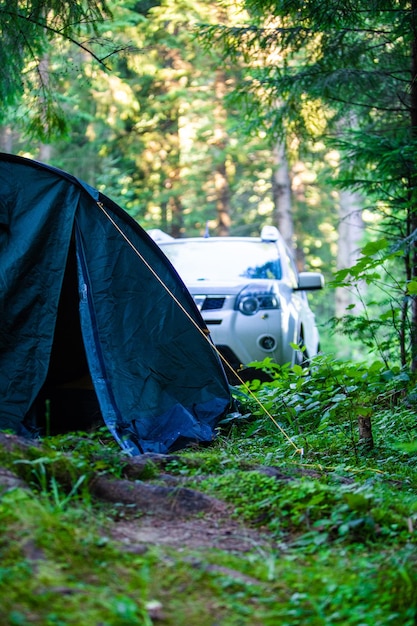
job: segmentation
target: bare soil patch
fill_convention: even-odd
[[[111,532],[113,539],[122,542],[128,551],[140,552],[145,550],[152,545],[161,545],[173,547],[179,550],[184,549],[214,549],[235,552],[245,552],[252,551],[258,547],[272,546],[271,540],[267,535],[245,526],[227,516],[209,515],[202,517],[169,519],[146,515],[137,519],[119,521],[114,524]]]
[[[187,486],[185,481],[166,472],[166,467],[173,457],[168,455],[144,455],[130,459],[127,465],[124,478],[119,479],[100,473],[91,477],[89,484],[92,495],[97,499],[112,505],[116,503],[131,513],[120,519],[115,519],[109,531],[113,539],[123,544],[124,549],[135,552],[142,552],[152,545],[164,545],[180,549],[214,549],[239,552],[251,551],[257,547],[272,545],[272,541],[266,532],[247,527],[241,522],[233,518],[233,508],[226,503]],[[13,435],[0,435],[0,448],[32,459],[43,454],[41,445],[27,442]],[[31,488],[21,477],[6,467],[0,467],[0,493],[16,488]],[[163,472],[149,481],[140,479],[150,461]],[[71,483],[65,469],[59,477],[62,484]]]

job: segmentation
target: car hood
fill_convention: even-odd
[[[238,282],[234,281],[216,281],[202,280],[187,282],[186,285],[192,295],[237,295],[245,288],[254,290],[255,291],[268,291],[273,290],[277,283],[277,280],[255,280],[241,279],[243,280]]]

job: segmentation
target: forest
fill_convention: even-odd
[[[414,625],[417,619],[416,497],[417,398],[417,0],[242,0],[230,2],[201,0],[0,0],[0,151],[36,159],[73,174],[119,203],[145,230],[157,228],[176,238],[198,235],[257,235],[265,224],[277,226],[294,253],[299,269],[323,272],[326,288],[308,296],[320,330],[321,353],[307,365],[255,363],[260,378],[231,388],[238,409],[221,420],[213,445],[190,447],[172,455],[124,456],[104,428],[28,441],[9,433],[0,433],[0,622],[8,626],[87,624],[105,626],[166,624],[171,626]]]

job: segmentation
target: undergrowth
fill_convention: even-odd
[[[186,485],[229,503],[233,520],[259,532],[259,538],[247,552],[226,552],[215,545],[197,550],[187,547],[186,537],[181,548],[116,542],[113,532],[120,519],[135,527],[144,511],[131,510],[132,516],[121,516],[119,502],[107,506],[93,499],[89,486],[93,477],[104,473],[114,479],[125,478],[126,458],[104,429],[91,436],[80,432],[43,440],[41,448],[28,447],[25,451],[1,452],[0,464],[20,476],[29,488],[2,489],[0,501],[0,623],[8,626],[89,624],[96,626],[149,626],[156,623],[171,626],[259,626],[293,625],[410,626],[416,624],[417,588],[417,472],[415,466],[417,444],[416,395],[412,381],[402,371],[389,371],[379,362],[370,367],[338,363],[320,356],[307,371],[300,368],[278,367],[267,361],[259,366],[270,372],[273,381],[234,388],[237,409],[224,419],[211,447],[192,447],[174,455],[163,471],[178,478]],[[357,417],[369,417],[374,445],[361,441]],[[158,469],[150,466],[140,480],[158,481]]]

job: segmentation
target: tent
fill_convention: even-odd
[[[230,407],[230,391],[225,373],[194,301],[175,270],[154,241],[125,211],[103,194],[67,173],[50,166],[14,155],[0,154],[0,429],[28,436],[85,429],[103,421],[124,450],[132,455],[148,452],[170,452],[194,442],[212,441],[219,420]]]

